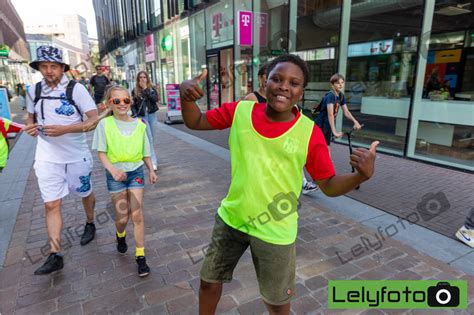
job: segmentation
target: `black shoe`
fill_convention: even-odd
[[[138,274],[140,277],[144,277],[148,275],[150,271],[150,269],[146,262],[146,258],[144,256],[140,256],[136,258],[136,261],[138,265]]]
[[[62,269],[64,265],[63,264],[63,257],[56,253],[51,253],[48,257],[45,263],[34,272],[35,275],[45,275],[58,270]]]
[[[117,234],[117,251],[122,254],[126,253],[128,249],[128,247],[126,241],[126,236],[122,237],[119,237]]]
[[[81,246],[83,246],[87,244],[93,240],[95,235],[96,228],[94,224],[95,223],[86,223],[83,234],[80,241]]]

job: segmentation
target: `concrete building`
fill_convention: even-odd
[[[92,66],[90,60],[90,48],[86,20],[82,17],[78,15],[63,15],[45,18],[41,16],[30,19],[25,25],[25,30],[28,35],[28,40],[32,40],[31,47],[32,55],[34,58],[38,43],[47,42],[62,49],[66,58],[74,72],[90,76],[92,72]]]
[[[0,44],[2,52],[0,59],[0,82],[8,86],[12,91],[17,83],[29,83],[31,80],[31,72],[28,66],[25,62],[30,60],[30,56],[27,43],[22,20],[12,4],[9,0],[0,0]]]

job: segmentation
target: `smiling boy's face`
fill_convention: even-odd
[[[291,62],[281,62],[276,65],[268,75],[266,87],[267,104],[275,111],[281,113],[287,111],[291,111],[292,107],[299,101],[303,94],[304,90],[304,75],[302,70],[298,66]]]

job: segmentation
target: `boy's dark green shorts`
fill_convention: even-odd
[[[232,279],[233,271],[244,252],[250,246],[251,253],[261,294],[264,301],[272,305],[283,305],[289,303],[294,294],[295,286],[295,260],[296,256],[295,243],[288,245],[278,245],[267,243],[233,228],[224,223],[220,217],[216,214],[216,221],[214,227],[210,245],[208,250],[200,272],[201,280],[211,283],[217,283],[230,282]]]

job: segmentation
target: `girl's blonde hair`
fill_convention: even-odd
[[[150,89],[152,88],[152,85],[149,74],[145,71],[139,71],[136,78],[136,84],[134,94],[136,96],[140,96],[142,92],[142,89],[139,83],[140,83],[140,75],[145,75],[147,80],[147,88]]]
[[[101,120],[109,116],[113,115],[112,107],[110,106],[109,106],[108,102],[111,97],[113,92],[118,91],[122,91],[126,92],[129,97],[130,97],[129,93],[127,89],[121,86],[117,85],[108,85],[106,88],[106,92],[105,94],[104,101],[107,105],[107,109],[100,113],[97,118],[93,119],[88,119],[85,123],[83,129],[84,132],[86,132],[94,130],[97,126],[100,121]],[[133,99],[132,101],[131,105],[133,103]]]

